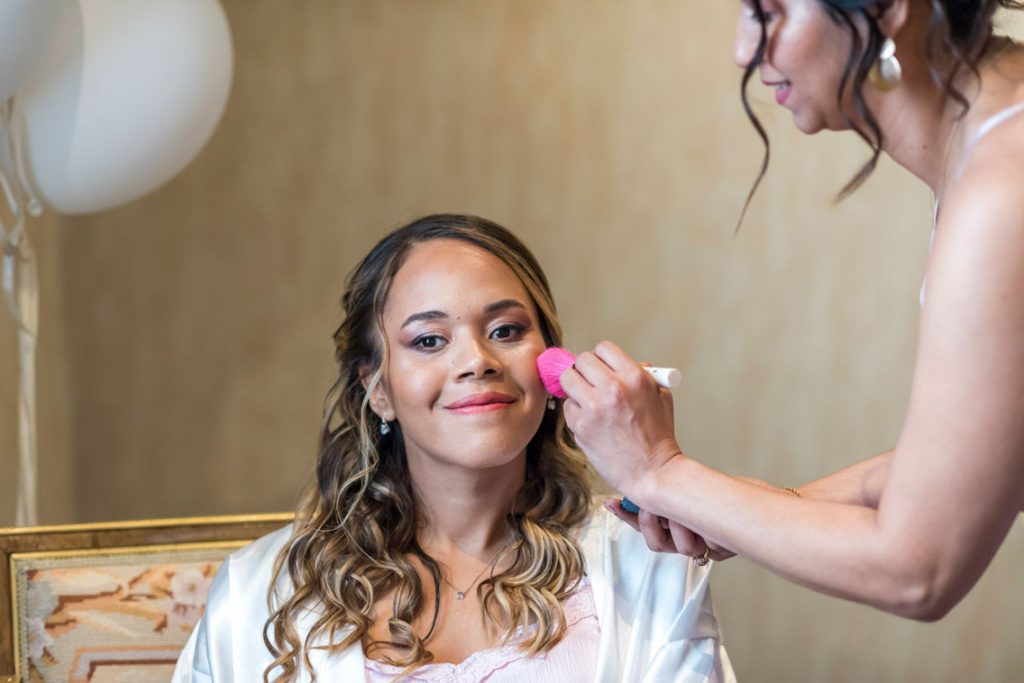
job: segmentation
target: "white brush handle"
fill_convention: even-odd
[[[682,378],[679,370],[675,368],[653,367],[644,367],[643,369],[651,375],[660,386],[671,389],[679,386]]]

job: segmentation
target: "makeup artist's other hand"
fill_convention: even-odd
[[[642,534],[648,546],[655,552],[676,553],[695,558],[702,557],[706,549],[708,558],[714,561],[727,560],[735,555],[732,551],[708,541],[685,526],[671,520],[648,513],[642,510],[638,513],[630,513],[622,508],[620,499],[612,498],[604,502],[606,508],[621,520]]]
[[[638,513],[632,513],[624,509],[621,504],[621,499],[609,498],[604,501],[605,507],[618,518],[641,533],[650,548],[658,552],[677,553],[693,557],[701,557],[706,549],[710,560],[721,561],[733,557],[735,553],[702,537],[683,525],[669,519],[646,513],[642,510]],[[736,478],[763,489],[778,492],[783,490],[762,480],[747,477]]]
[[[561,374],[561,384],[568,396],[564,404],[565,418],[579,445],[596,469],[609,484],[628,495],[642,507],[642,496],[638,496],[646,477],[654,477],[660,467],[675,458],[683,456],[675,437],[672,395],[667,389],[661,388],[641,366],[617,346],[607,341],[597,345],[593,352],[585,352],[577,356],[575,365]]]

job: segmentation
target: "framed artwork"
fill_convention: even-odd
[[[56,681],[100,683],[119,681],[169,680],[179,654],[203,611],[210,582],[226,556],[255,539],[291,522],[291,513],[161,520],[100,524],[0,529],[0,638],[0,682],[30,683]]]

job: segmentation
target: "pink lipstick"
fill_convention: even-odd
[[[445,406],[446,409],[459,414],[476,414],[497,411],[508,407],[516,401],[513,396],[498,392],[486,392],[471,395]]]

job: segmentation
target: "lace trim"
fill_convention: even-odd
[[[406,680],[440,682],[463,680],[467,676],[480,679],[530,656],[518,646],[536,633],[537,625],[527,628],[519,627],[508,644],[475,652],[459,663],[439,663],[423,665],[407,675]],[[577,590],[562,603],[567,630],[590,617],[596,619],[596,610],[589,578],[584,575]],[[403,671],[402,667],[391,665],[369,658],[365,658],[365,670],[387,676],[396,676]],[[547,652],[531,656],[539,660],[546,659]]]

